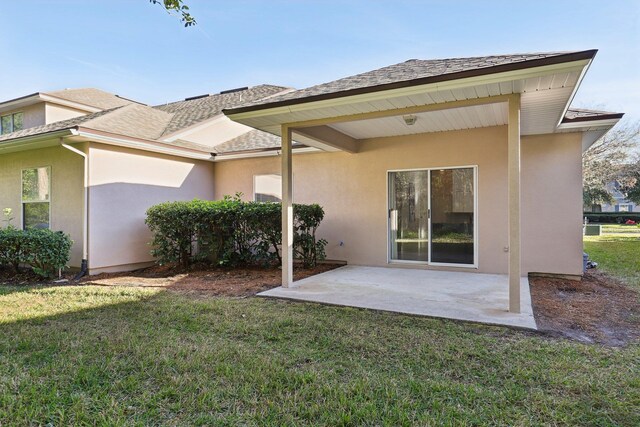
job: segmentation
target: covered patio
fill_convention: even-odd
[[[501,325],[536,330],[536,324],[533,314],[528,279],[523,277],[520,282],[520,296],[521,308],[519,314],[504,310],[508,303],[508,279],[506,275],[421,270],[417,269],[352,266],[346,266],[297,281],[290,287],[279,287],[260,293],[259,296],[355,307],[409,314]]]
[[[569,128],[565,120],[570,103],[596,51],[573,52],[425,61],[413,60],[224,111],[230,119],[281,137],[282,217],[282,286],[261,295],[507,325],[535,329],[526,270],[522,269],[521,160],[521,138],[547,134],[584,131],[584,139],[596,138],[607,130],[580,125],[581,129]],[[387,190],[378,185],[375,191],[387,191],[387,212],[377,208],[388,223],[386,261],[378,254],[370,262],[378,267],[349,266],[294,283],[292,274],[294,229],[293,224],[293,155],[304,146],[320,151],[348,153],[354,157],[377,151],[383,142],[400,144],[415,136],[472,131],[483,128],[501,129],[505,132],[492,139],[500,149],[481,153],[470,162],[444,151],[416,154],[411,167],[386,167]],[[421,207],[414,203],[412,210],[422,209],[426,229],[408,232],[408,238],[398,233],[399,211],[395,204],[394,173],[422,174],[427,200]],[[499,223],[478,215],[478,211],[493,209],[486,200],[491,192],[501,194]],[[484,157],[501,158],[499,167],[478,166]],[[383,231],[358,224],[363,229],[370,230],[372,243]],[[377,161],[376,165],[394,163],[393,155]],[[497,232],[500,236],[489,250],[484,250]],[[456,219],[435,221],[435,214]],[[458,153],[462,154],[470,145],[460,145]],[[437,208],[447,198],[449,208]],[[455,191],[451,184],[457,180],[459,185]],[[365,241],[362,250],[373,244]]]

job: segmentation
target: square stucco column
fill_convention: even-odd
[[[520,313],[520,289],[521,261],[520,190],[521,167],[520,146],[520,94],[514,94],[509,97],[508,106],[508,220],[509,252],[509,266],[508,270],[509,292],[509,312]]]
[[[292,181],[292,134],[291,129],[284,125],[281,127],[281,136],[282,152],[281,156],[282,164],[281,168],[282,184],[282,281],[282,286],[287,287],[291,286],[293,282],[293,204]]]

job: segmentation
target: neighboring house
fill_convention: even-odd
[[[624,194],[621,190],[621,186],[617,181],[613,181],[607,185],[607,189],[614,199],[616,203],[612,204],[606,204],[598,205],[599,209],[598,212],[640,212],[640,207],[627,199]]]
[[[623,114],[568,109],[596,51],[544,53],[433,60],[413,60],[301,90],[266,85],[224,94],[191,99],[154,108],[132,104],[0,137],[0,207],[13,207],[18,212],[29,211],[20,200],[20,174],[32,168],[50,167],[51,227],[71,232],[76,242],[82,241],[82,200],[88,200],[88,245],[85,253],[91,273],[135,268],[150,260],[144,210],[155,202],[196,198],[215,199],[241,191],[246,199],[322,204],[327,215],[318,233],[328,241],[327,257],[352,264],[471,271],[486,273],[509,273],[512,290],[521,275],[533,272],[575,275],[582,274],[582,152],[614,126]],[[284,244],[283,286],[291,283],[291,247]],[[285,243],[292,230],[289,210],[284,208]],[[76,148],[89,157],[84,176],[82,156],[69,150]],[[74,248],[75,265],[83,256],[78,242]],[[83,177],[87,177],[88,196],[83,198]]]
[[[83,259],[87,260],[90,273],[126,270],[141,267],[152,261],[149,251],[150,234],[144,222],[146,210],[152,205],[169,200],[211,199],[215,197],[213,162],[216,153],[241,149],[244,135],[249,133],[255,146],[270,147],[280,144],[278,138],[230,121],[221,112],[222,108],[266,97],[289,89],[277,86],[264,85],[152,107],[130,101],[93,89],[68,90],[50,93],[58,96],[74,94],[74,116],[58,120],[47,115],[51,106],[38,104],[50,102],[51,94],[37,94],[1,103],[0,110],[23,113],[23,128],[0,136],[0,206],[12,208],[15,215],[15,225],[21,227],[47,227],[69,233],[75,242],[72,249],[71,266],[80,267]],[[44,111],[43,115],[27,119],[31,110]]]

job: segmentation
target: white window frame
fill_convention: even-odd
[[[479,216],[478,209],[479,194],[478,185],[478,165],[462,165],[460,166],[432,167],[426,168],[392,169],[386,171],[386,189],[387,207],[386,211],[387,225],[387,263],[391,265],[416,265],[473,269],[479,269],[479,229],[478,220]],[[431,213],[431,171],[435,170],[454,169],[469,169],[473,169],[474,189],[474,260],[473,264],[441,263],[431,261],[432,245],[431,214],[428,218],[429,242],[428,261],[398,260],[391,258],[391,220],[389,213],[391,206],[389,180],[390,174],[394,172],[429,171],[427,184],[428,188],[428,209]]]
[[[24,113],[21,111],[16,111],[18,112],[13,112],[8,114],[0,115],[0,135],[2,135],[6,133],[10,133],[15,131],[15,120],[14,116],[18,114],[22,114],[23,122],[23,128],[19,130],[25,129],[24,128]],[[2,127],[2,118],[4,118],[5,117],[11,117],[11,130],[8,132],[4,132],[4,130]]]
[[[29,167],[21,169],[20,174],[20,209],[21,225],[21,229],[24,230],[25,224],[24,203],[49,203],[48,215],[49,217],[49,225],[48,229],[52,229],[52,167],[49,165],[39,166]],[[27,170],[40,169],[42,168],[47,168],[49,172],[48,175],[48,200],[23,200],[23,172]]]
[[[252,200],[255,202],[258,202],[256,196],[257,196],[256,187],[256,181],[258,177],[269,176],[278,176],[280,179],[280,190],[282,185],[282,177],[280,174],[274,173],[263,173],[261,174],[257,174],[253,175],[253,196]],[[280,203],[282,200],[282,195],[280,195]],[[277,203],[279,202],[274,202]]]

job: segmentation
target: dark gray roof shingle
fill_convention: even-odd
[[[108,114],[121,107],[111,109],[102,111],[61,121],[56,122],[44,125],[27,128],[22,130],[0,135],[0,142],[15,139],[49,133],[73,128],[94,119]]]
[[[248,102],[264,99],[274,95],[291,89],[286,87],[270,85],[260,85],[243,90],[227,93],[211,95],[195,99],[175,102],[163,105],[154,106],[154,108],[174,114],[172,119],[163,133],[163,137],[213,117],[221,113],[223,109],[233,107]]]
[[[599,120],[614,119],[623,117],[624,113],[618,113],[599,110],[582,109],[574,108],[569,108],[566,113],[562,123],[582,121]]]
[[[214,152],[219,154],[233,152],[257,150],[262,149],[277,148],[281,147],[281,138],[278,136],[258,130],[253,130],[248,132],[214,147]]]
[[[516,64],[523,65],[528,62],[556,57],[558,61],[566,58],[568,60],[576,56],[592,57],[596,51],[583,51],[581,52],[554,52],[500,55],[476,57],[424,60],[415,59],[348,77],[271,97],[265,100],[258,100],[250,102],[245,102],[237,107],[228,109],[228,113],[236,113],[244,109],[250,110],[254,107],[259,106],[265,107],[280,104],[287,105],[297,103],[304,100],[312,100],[317,97],[347,93],[351,91],[382,86],[445,76],[456,78],[455,74],[480,70],[492,71],[491,68],[496,68],[496,72],[502,68]]]
[[[80,88],[76,89],[67,89],[49,92],[44,92],[43,94],[94,107],[102,109],[110,109],[126,105],[131,104],[133,101],[120,97],[117,95],[94,88]]]

